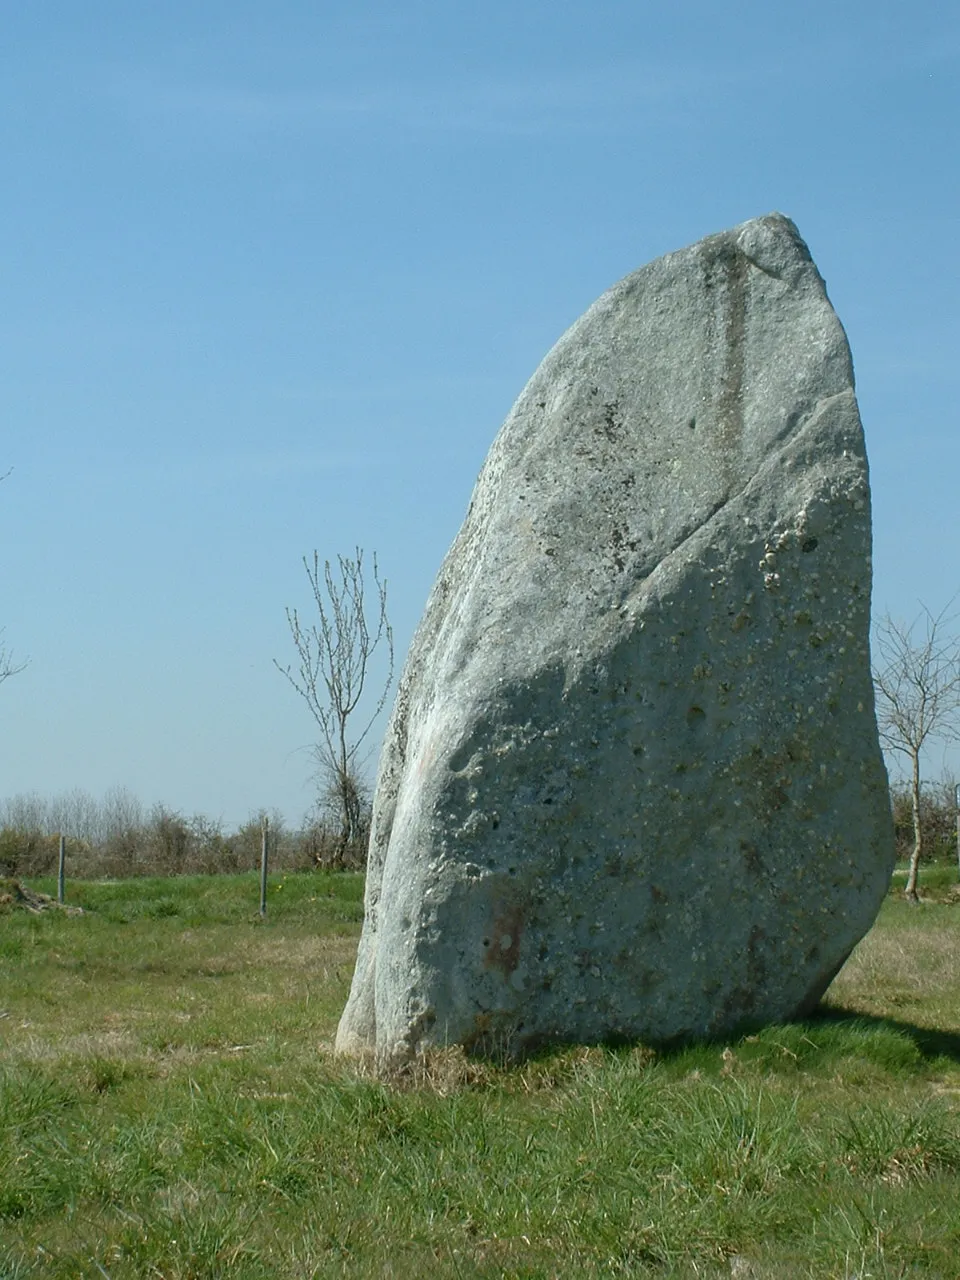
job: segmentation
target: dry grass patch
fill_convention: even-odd
[[[960,910],[952,905],[926,904],[914,908],[895,900],[887,904],[883,923],[864,938],[832,985],[826,1001],[826,1006],[855,1008],[877,1016],[907,1020],[923,1027],[960,1033]]]

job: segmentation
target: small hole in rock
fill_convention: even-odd
[[[705,719],[705,712],[698,706],[691,706],[686,715],[686,721],[689,728],[695,729],[701,725]]]
[[[803,553],[809,553],[816,549],[818,545],[818,538],[812,537],[805,540],[802,544],[801,549]]]

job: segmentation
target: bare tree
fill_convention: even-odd
[[[358,546],[353,559],[338,555],[336,572],[328,560],[321,569],[317,551],[303,561],[312,592],[317,618],[307,625],[294,608],[285,611],[298,659],[297,669],[274,663],[304,700],[321,730],[315,753],[326,798],[337,813],[340,826],[336,859],[342,863],[347,850],[363,839],[364,788],[357,754],[385,703],[393,679],[394,659],[393,634],[386,613],[386,581],[380,578],[375,555],[371,566],[375,600],[368,620],[363,552]],[[382,642],[385,647],[389,666],[382,690],[368,718],[357,733],[352,720],[366,688],[372,657]]]
[[[957,721],[960,704],[960,642],[947,632],[951,621],[943,610],[936,617],[923,605],[920,614],[908,627],[887,615],[877,624],[873,678],[875,687],[880,740],[887,749],[905,756],[909,763],[914,842],[905,890],[907,900],[919,902],[917,887],[919,865],[924,849],[921,821],[921,751],[932,740],[950,741],[960,738]],[[921,634],[914,638],[919,625]]]
[[[20,672],[25,668],[26,664],[24,661],[18,665],[14,662],[13,655],[0,640],[0,684],[11,676]],[[0,630],[0,637],[2,637],[2,630]]]

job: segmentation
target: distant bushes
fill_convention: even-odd
[[[957,863],[957,846],[955,788],[953,782],[941,782],[924,786],[921,795],[921,823],[924,845],[924,861]],[[914,845],[913,823],[909,788],[905,783],[897,782],[890,785],[898,860],[908,861]]]
[[[0,876],[38,876],[56,872],[60,832],[68,839],[69,875],[81,878],[122,877],[144,875],[235,873],[259,868],[263,817],[269,821],[271,867],[278,870],[359,869],[365,868],[370,810],[365,806],[362,836],[341,854],[341,829],[336,817],[320,813],[297,828],[289,828],[277,812],[258,811],[236,830],[225,830],[222,823],[199,814],[189,816],[160,804],[148,810],[125,788],[114,788],[99,801],[81,790],[48,799],[35,794],[21,794],[0,802]],[[944,782],[924,787],[921,810],[926,862],[957,863],[956,814],[953,783]],[[893,783],[891,790],[898,860],[907,860],[914,845],[909,789],[902,783]]]
[[[49,799],[34,794],[18,795],[0,803],[0,876],[42,876],[56,872],[60,833],[67,837],[68,875],[78,878],[124,877],[142,875],[207,874],[247,871],[260,867],[262,820],[268,818],[270,867],[277,870],[338,869],[362,869],[366,860],[366,825],[360,838],[343,851],[338,827],[320,814],[297,829],[287,828],[278,812],[259,811],[237,830],[225,830],[222,823],[200,814],[189,816],[160,804],[146,811],[138,799],[123,788],[114,788],[100,801],[80,790]]]

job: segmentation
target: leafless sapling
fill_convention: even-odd
[[[919,866],[924,850],[921,820],[921,753],[931,740],[951,741],[959,739],[958,716],[960,709],[960,643],[949,631],[950,621],[945,610],[934,616],[924,605],[919,615],[909,626],[894,620],[888,614],[876,625],[873,674],[879,732],[882,744],[888,750],[907,757],[914,838],[904,896],[913,903],[919,902],[917,886]]]
[[[367,583],[362,549],[356,548],[354,558],[338,556],[336,568],[328,560],[321,565],[317,552],[303,561],[313,597],[315,620],[306,623],[295,608],[285,611],[297,655],[297,668],[274,663],[305,701],[321,732],[315,750],[323,790],[336,812],[340,827],[335,858],[342,864],[349,849],[358,847],[364,836],[364,790],[358,753],[384,705],[393,679],[394,659],[393,635],[387,614],[387,581],[381,580],[375,555],[372,562],[373,603],[368,618]],[[383,687],[368,718],[357,731],[353,719],[365,690],[374,654],[381,645],[385,647],[388,668]]]
[[[21,672],[26,666],[25,662],[17,664],[14,660],[13,655],[0,640],[0,684],[11,676]],[[2,637],[2,631],[0,631],[0,637]]]

